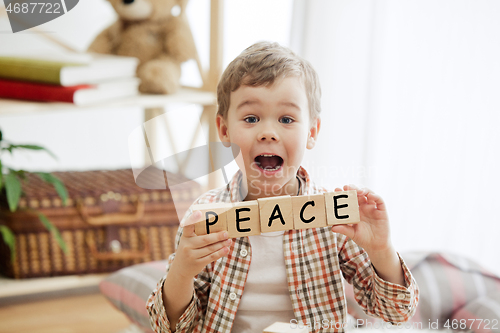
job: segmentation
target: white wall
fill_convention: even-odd
[[[394,212],[394,233],[400,236],[396,241],[401,249],[424,249],[451,250],[476,259],[496,272],[500,272],[499,244],[500,220],[497,213],[496,190],[500,184],[499,168],[500,137],[498,130],[500,123],[500,71],[499,60],[500,3],[496,1],[478,1],[473,3],[466,1],[415,2],[411,1],[405,3],[384,1],[376,9],[377,32],[372,86],[374,131],[367,145],[368,163],[376,167],[376,174],[369,185],[385,193]]]
[[[303,14],[304,32],[293,35],[292,42],[297,52],[310,61],[318,73],[322,88],[321,113],[322,125],[317,143],[314,149],[307,152],[304,165],[317,182],[330,189],[348,184],[365,184],[368,177],[374,172],[373,166],[366,164],[364,150],[366,138],[365,134],[368,130],[367,109],[369,86],[369,72],[371,57],[371,46],[372,2],[364,1],[297,1],[297,15]]]
[[[323,90],[323,127],[320,140],[326,139],[321,148],[311,153],[312,158],[321,164],[348,170],[359,168],[369,171],[365,177],[354,174],[337,174],[334,169],[324,178],[330,187],[351,183],[367,186],[383,196],[389,210],[394,244],[399,251],[428,250],[455,252],[476,260],[491,270],[500,273],[500,246],[497,239],[500,232],[500,219],[497,213],[497,189],[500,185],[500,136],[497,131],[500,126],[500,71],[499,60],[500,2],[491,0],[473,1],[439,0],[400,1],[392,0],[366,1],[342,1],[310,0],[303,43],[303,53],[319,72]]]

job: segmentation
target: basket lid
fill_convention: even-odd
[[[92,205],[98,200],[105,201],[109,199],[119,200],[130,198],[139,199],[146,202],[152,200],[171,200],[171,195],[165,179],[171,180],[180,185],[176,186],[176,194],[179,188],[181,198],[191,200],[200,194],[201,188],[199,184],[181,175],[161,170],[141,178],[141,186],[137,186],[132,169],[122,169],[120,170],[103,170],[83,171],[53,172],[52,174],[61,180],[67,189],[69,198],[66,206],[74,206],[77,200],[82,200],[85,204]],[[19,207],[43,208],[62,207],[62,202],[53,186],[39,178],[36,174],[28,173],[26,181],[22,182],[23,195],[20,201]],[[158,187],[166,187],[166,189],[158,189]],[[157,186],[163,182],[164,186]],[[149,189],[143,187],[157,188]]]

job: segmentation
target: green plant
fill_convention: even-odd
[[[57,160],[55,155],[47,149],[38,145],[28,144],[13,144],[3,139],[2,133],[0,129],[0,193],[6,198],[9,209],[12,213],[20,209],[31,212],[37,215],[40,221],[56,240],[58,244],[65,254],[67,251],[67,247],[58,230],[43,213],[29,208],[18,208],[20,199],[23,193],[22,188],[22,182],[28,181],[26,175],[30,173],[36,175],[44,181],[51,184],[53,186],[65,205],[68,194],[63,182],[53,175],[49,173],[39,172],[30,172],[23,170],[15,170],[6,166],[2,162],[2,155],[7,152],[12,155],[15,150],[25,150],[44,151]],[[12,262],[15,258],[15,237],[12,231],[5,225],[0,225],[0,232],[5,243],[9,246],[11,255]]]

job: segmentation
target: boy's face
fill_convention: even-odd
[[[226,119],[217,116],[217,126],[221,141],[234,143],[240,147],[241,153],[235,160],[246,177],[248,188],[247,200],[253,200],[260,197],[283,195],[296,195],[298,188],[298,183],[295,176],[300,165],[306,148],[311,150],[314,146],[320,126],[320,119],[310,120],[308,101],[304,86],[298,77],[289,77],[276,80],[273,85],[253,87],[243,85],[231,94],[229,110]]]

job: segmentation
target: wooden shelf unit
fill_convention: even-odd
[[[22,304],[34,301],[81,295],[99,293],[99,283],[109,275],[107,272],[100,274],[74,275],[39,278],[13,279],[5,277],[0,277],[0,308],[14,304]]]
[[[44,112],[64,112],[75,110],[103,108],[114,108],[135,106],[144,108],[144,118],[145,122],[164,112],[164,107],[172,103],[183,103],[198,104],[203,106],[201,122],[208,126],[208,142],[214,142],[219,141],[215,124],[216,110],[216,87],[222,71],[223,29],[223,8],[224,0],[210,0],[210,51],[209,68],[204,70],[197,58],[197,62],[203,82],[202,89],[193,89],[184,88],[175,94],[167,95],[142,95],[86,106],[78,106],[68,103],[42,103],[4,99],[0,99],[0,115],[19,115],[40,114]],[[215,188],[221,184],[221,177],[213,172],[209,177],[208,188]],[[60,41],[55,40],[49,35],[42,33],[40,34],[61,46]],[[170,142],[174,152],[176,143]],[[217,160],[217,156],[211,155],[212,160]],[[186,161],[182,161],[180,167],[186,165]],[[71,49],[66,45],[61,45],[66,48]]]
[[[188,88],[183,88],[175,94],[167,95],[148,95],[142,94],[116,100],[112,100],[102,103],[83,106],[79,106],[69,103],[35,102],[7,99],[0,99],[0,115],[20,115],[39,114],[43,112],[64,112],[78,110],[101,108],[115,108],[132,107],[155,108],[167,105],[173,103],[189,103],[207,106],[216,105],[216,98],[215,93],[211,92]]]

